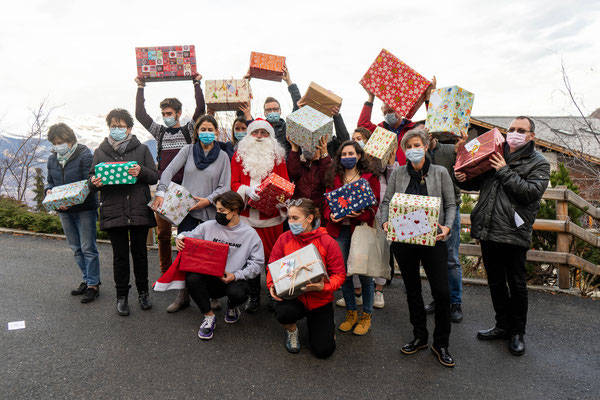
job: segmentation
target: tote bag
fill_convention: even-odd
[[[382,230],[373,228],[364,223],[356,227],[352,236],[350,250],[347,263],[347,275],[362,275],[371,277],[384,278],[389,280],[391,277],[391,270],[389,265],[390,249],[386,239],[386,233]]]

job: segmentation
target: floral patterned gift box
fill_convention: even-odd
[[[331,139],[333,128],[333,119],[309,106],[305,106],[289,115],[286,120],[287,124],[287,134],[293,142],[303,149],[310,151],[315,151],[321,137],[326,136],[328,143]]]
[[[137,65],[138,77],[147,81],[187,80],[191,80],[197,75],[195,49],[193,45],[183,45],[181,46],[138,47],[135,48]]]
[[[372,206],[377,205],[377,200],[367,180],[362,178],[354,182],[345,185],[332,191],[325,193],[325,198],[334,218],[338,219],[348,215],[353,211],[359,211]]]
[[[135,184],[137,181],[137,177],[133,177],[126,172],[132,167],[139,164],[135,161],[131,161],[127,162],[112,162],[100,163],[95,166],[95,175],[101,178],[103,185],[130,184]]]
[[[205,97],[207,109],[218,111],[236,111],[243,105],[250,102],[252,98],[252,93],[249,80],[241,79],[229,79],[227,80],[207,80],[205,83]]]
[[[390,202],[389,211],[387,239],[392,241],[429,246],[435,246],[438,227],[438,221],[441,203],[441,198],[437,197],[415,195],[400,193],[396,193]],[[420,232],[419,236],[414,234]]]
[[[425,127],[430,133],[445,132],[449,132],[458,137],[466,136],[468,130],[470,117],[474,99],[474,94],[464,89],[457,86],[451,86],[434,90],[430,98]]]
[[[77,205],[82,204],[90,193],[90,190],[87,179],[80,181],[59,186],[53,187],[51,193],[46,196],[42,202],[43,206],[49,211],[58,209],[63,206],[68,208]]]
[[[164,219],[168,221],[177,227],[187,215],[192,207],[198,203],[189,192],[189,191],[182,186],[171,181],[165,193],[164,200],[162,206],[155,211]],[[148,206],[152,205],[153,201],[151,201]]]
[[[257,193],[261,198],[257,201],[249,200],[248,204],[268,216],[276,214],[279,210],[275,206],[280,203],[284,203],[292,197],[295,189],[295,185],[282,177],[272,172],[259,186],[257,189]]]
[[[364,152],[379,160],[382,168],[386,166],[393,152],[395,154],[398,145],[397,134],[378,126],[373,133],[364,148]]]

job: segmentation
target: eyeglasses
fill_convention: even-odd
[[[512,133],[516,131],[517,133],[524,134],[528,132],[532,132],[533,131],[522,129],[524,128],[516,128],[512,127],[508,129],[507,132]]]
[[[265,108],[264,110],[265,114],[268,114],[272,112],[280,112],[280,108],[278,107],[274,108]]]
[[[263,132],[253,131],[251,134],[251,136],[256,137],[268,137],[269,135],[269,133],[267,132]]]

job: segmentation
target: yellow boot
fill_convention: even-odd
[[[356,335],[362,335],[366,334],[369,330],[371,326],[371,314],[365,313],[363,312],[360,317],[358,323],[352,332]]]
[[[351,311],[347,310],[346,312],[346,316],[344,322],[340,325],[338,329],[344,332],[347,332],[351,330],[357,322],[358,320],[358,311]]]

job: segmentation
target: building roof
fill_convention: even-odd
[[[536,137],[535,141],[537,145],[570,155],[579,156],[600,165],[600,119],[594,118],[587,118],[587,122],[591,123],[592,130],[588,125],[583,117],[560,116],[562,117],[531,117],[536,126]],[[515,116],[477,116],[470,119],[471,124],[480,126],[491,129],[497,126],[504,134]]]

